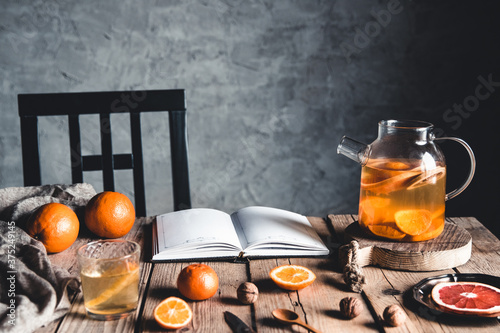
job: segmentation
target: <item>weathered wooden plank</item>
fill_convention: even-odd
[[[230,262],[205,262],[217,271],[220,281],[220,286],[217,294],[209,300],[195,302],[188,301],[194,312],[194,321],[184,330],[189,331],[231,332],[223,317],[223,310],[231,311],[260,332],[308,332],[296,325],[291,328],[276,321],[271,314],[272,309],[283,307],[294,310],[309,324],[325,332],[339,331],[354,332],[384,331],[389,332],[484,332],[497,331],[500,326],[496,318],[487,318],[475,320],[447,315],[429,309],[412,299],[411,290],[416,283],[427,277],[456,272],[463,273],[481,273],[497,275],[500,264],[500,241],[474,218],[448,218],[447,220],[463,227],[473,236],[472,258],[465,264],[454,269],[430,272],[409,272],[371,267],[362,268],[367,280],[362,294],[352,293],[343,281],[341,268],[338,264],[337,251],[343,239],[344,228],[356,220],[356,215],[330,215],[327,221],[319,218],[308,218],[332,252],[329,258],[288,258],[253,260],[246,264],[238,264]],[[151,217],[137,220],[132,231],[124,238],[137,240],[143,247],[143,263],[141,267],[141,295],[142,307],[126,319],[107,322],[92,321],[86,317],[81,293],[75,297],[70,314],[64,318],[39,329],[36,333],[63,332],[127,332],[131,331],[164,332],[154,321],[153,309],[160,301],[169,296],[181,296],[176,287],[176,281],[180,270],[190,263],[171,263],[151,264]],[[312,285],[298,292],[292,292],[280,289],[269,278],[269,271],[277,265],[290,263],[306,266],[316,273],[317,279]],[[79,238],[71,248],[61,253],[49,256],[52,263],[67,269],[77,275],[76,251],[80,246],[96,238],[83,229]],[[364,303],[365,309],[360,316],[352,320],[343,319],[338,311],[339,300],[347,296],[359,297]],[[391,304],[398,304],[403,307],[409,318],[405,325],[398,328],[388,327],[381,318],[384,308]],[[242,305],[236,298],[236,290],[239,284],[248,280],[254,282],[260,290],[259,300],[253,305]]]
[[[459,218],[452,218],[453,221],[467,230],[471,235],[473,240],[472,255],[470,260],[463,265],[457,267],[456,271],[460,273],[480,273],[500,276],[500,241],[486,228],[476,219],[472,217],[461,217]]]
[[[375,331],[374,322],[367,307],[360,316],[352,320],[347,320],[339,314],[339,303],[341,299],[347,296],[361,297],[347,290],[341,281],[340,273],[336,272],[332,259],[336,255],[335,248],[338,244],[335,240],[331,238],[328,226],[323,219],[317,219],[309,218],[309,219],[324,241],[334,251],[329,258],[282,258],[271,260],[254,260],[250,262],[251,279],[259,288],[260,294],[256,310],[257,329],[261,332],[280,332],[291,330],[273,318],[271,312],[277,308],[286,308],[297,312],[304,321],[323,332],[344,331],[362,331],[366,332]],[[313,284],[299,291],[287,291],[276,286],[269,277],[269,272],[272,268],[284,264],[295,264],[305,266],[315,272],[317,279]],[[292,332],[306,332],[308,331],[294,324]]]
[[[365,271],[367,278],[367,284],[363,291],[373,307],[378,318],[381,317],[386,306],[393,304],[398,304],[403,307],[409,318],[406,322],[405,326],[396,329],[389,327],[381,320],[380,325],[386,330],[390,332],[404,331],[415,332],[461,332],[465,331],[474,332],[491,332],[498,328],[498,321],[494,318],[467,318],[448,315],[437,311],[431,310],[412,299],[411,292],[413,286],[425,278],[438,275],[454,273],[453,269],[436,272],[411,272],[390,270],[373,267],[367,267]]]
[[[454,273],[452,269],[430,272],[412,272],[384,269],[377,267],[364,267],[363,271],[367,282],[362,292],[372,308],[374,317],[378,319],[378,325],[381,330],[392,332],[440,332],[444,331],[451,332],[473,331],[482,332],[488,332],[497,328],[498,321],[493,318],[487,318],[476,320],[447,315],[440,312],[431,310],[412,299],[411,291],[414,285],[425,278],[438,275]],[[403,307],[409,318],[404,326],[396,328],[390,327],[383,321],[382,316],[385,307],[392,304],[398,304]],[[334,229],[342,234],[341,227],[349,225],[349,218],[337,216],[328,216],[332,223],[338,226]],[[483,234],[492,242],[491,246],[495,246],[495,240],[483,232],[481,224],[473,224],[478,231],[472,241],[481,243]],[[491,267],[499,267],[498,264],[492,264]],[[454,223],[457,219],[447,219]],[[489,256],[488,252],[485,248],[486,256]],[[461,324],[456,325],[457,321]],[[473,263],[475,259],[473,254]]]
[[[352,223],[356,221],[356,216],[354,215],[328,215],[328,220],[332,227],[333,231],[335,234],[336,238],[340,243],[344,243],[345,241],[345,229]]]
[[[149,288],[140,325],[140,331],[149,332],[165,332],[155,321],[153,314],[154,308],[164,299],[170,296],[175,296],[185,299],[191,307],[193,312],[193,320],[191,324],[185,328],[188,331],[210,331],[210,328],[217,328],[217,332],[231,332],[230,327],[225,323],[223,311],[230,311],[238,316],[248,324],[252,325],[252,306],[242,304],[237,300],[236,291],[238,287],[242,282],[247,281],[247,265],[243,264],[228,262],[204,262],[215,270],[219,278],[219,289],[216,295],[207,300],[199,301],[192,301],[182,296],[178,291],[176,281],[181,269],[193,262],[185,262],[181,263],[156,263],[153,270]]]

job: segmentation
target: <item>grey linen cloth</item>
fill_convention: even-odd
[[[79,290],[79,283],[77,277],[70,274],[67,270],[52,265],[42,243],[30,237],[23,229],[27,219],[35,209],[44,204],[52,202],[59,202],[67,205],[75,211],[80,218],[86,204],[96,193],[93,187],[88,184],[76,184],[72,185],[49,185],[29,187],[16,187],[0,189],[0,332],[31,332],[63,316],[68,312],[70,305],[69,295]]]

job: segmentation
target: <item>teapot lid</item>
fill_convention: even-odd
[[[383,120],[379,122],[379,126],[390,127],[399,129],[420,130],[428,130],[432,128],[433,124],[428,122],[416,120],[396,120],[392,119],[390,120]]]

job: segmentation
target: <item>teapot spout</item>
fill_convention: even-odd
[[[343,136],[337,148],[337,153],[345,156],[357,162],[363,166],[368,162],[369,157],[371,149],[370,146],[350,138],[346,136]]]

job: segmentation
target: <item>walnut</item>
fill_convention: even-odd
[[[244,282],[238,287],[237,292],[237,297],[240,302],[244,304],[251,304],[257,301],[258,296],[259,292],[257,286],[254,284],[250,282]]]
[[[364,307],[362,302],[360,299],[353,297],[345,297],[340,301],[339,305],[341,314],[345,317],[351,319],[357,317],[362,311]]]
[[[396,327],[397,326],[402,326],[404,323],[407,317],[405,311],[399,306],[395,304],[394,304],[385,308],[383,315],[383,317],[385,321],[388,325]]]

